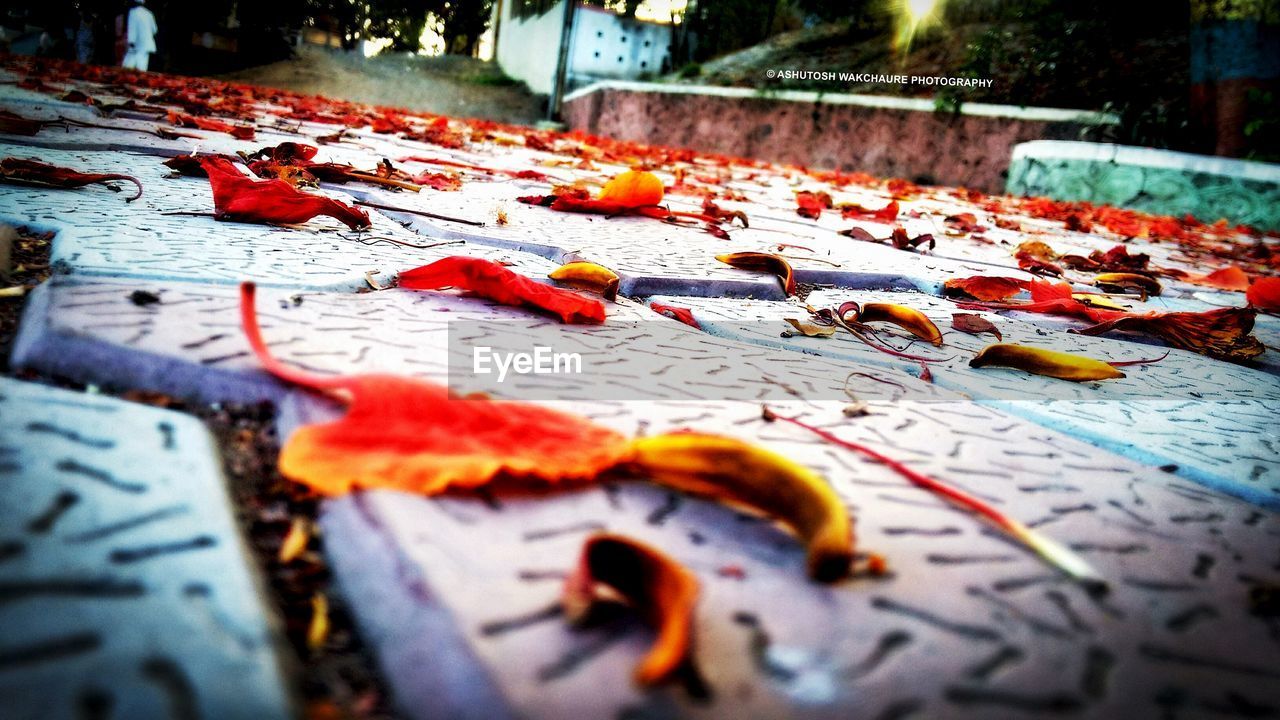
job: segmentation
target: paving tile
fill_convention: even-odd
[[[404,716],[525,717],[878,717],[908,707],[928,717],[1038,716],[1070,711],[1084,717],[1149,716],[1167,701],[1194,711],[1236,694],[1242,702],[1264,707],[1279,700],[1274,680],[1280,644],[1259,637],[1266,624],[1246,610],[1247,577],[1266,577],[1276,518],[1232,499],[1175,481],[1048,432],[1015,423],[1000,442],[975,442],[965,429],[972,406],[934,407],[912,428],[884,415],[848,422],[834,403],[785,405],[846,436],[886,445],[916,468],[959,483],[1083,553],[1113,584],[1112,594],[1098,602],[1027,554],[878,465],[859,461],[790,428],[761,424],[756,407],[742,403],[652,404],[602,403],[588,414],[617,428],[652,432],[687,426],[752,439],[823,472],[856,516],[860,548],[887,556],[893,576],[820,587],[803,578],[803,549],[775,528],[719,506],[641,483],[532,497],[422,498],[381,491],[326,501],[322,516],[330,560],[353,606],[363,636],[370,639]],[[627,679],[653,636],[628,620],[573,631],[550,609],[585,537],[596,528],[621,532],[654,544],[687,564],[703,583],[695,636],[698,662],[715,700],[701,705],[677,686],[641,693]]]
[[[796,395],[841,399],[845,373],[840,366],[793,353],[717,338],[658,315],[647,308],[627,301],[609,305],[610,320],[601,326],[565,325],[530,311],[505,307],[454,292],[420,292],[396,289],[372,293],[304,293],[282,288],[262,288],[257,299],[264,336],[283,361],[320,373],[389,372],[447,382],[460,392],[487,391],[518,399],[582,401],[595,399],[758,400]],[[238,290],[232,286],[56,279],[38,289],[30,298],[13,355],[14,365],[113,387],[140,387],[208,401],[278,398],[283,388],[260,369],[240,331]],[[495,376],[473,373],[474,348],[482,346],[523,351],[540,345],[581,354],[585,371],[575,375],[524,375],[498,383]],[[908,399],[923,403],[952,399],[952,395],[919,383]],[[867,389],[871,400],[908,392],[885,385]],[[159,301],[139,306],[130,298],[137,289],[153,294]],[[900,385],[912,379],[903,373],[888,370],[882,374]]]
[[[883,338],[899,349],[940,361],[929,366],[937,384],[1018,417],[1022,417],[1154,466],[1174,466],[1182,476],[1274,509],[1280,507],[1280,439],[1269,410],[1280,403],[1280,377],[1183,351],[1174,350],[1160,363],[1125,367],[1126,378],[1087,383],[1073,383],[1008,369],[968,367],[969,358],[997,339],[987,333],[977,337],[951,329],[952,303],[918,293],[882,293],[822,289],[805,300],[814,307],[837,307],[845,301],[898,303],[923,311],[944,333],[945,347],[936,348],[900,334],[888,333]],[[867,366],[919,369],[918,363],[879,353],[844,333],[832,338],[784,337],[787,317],[807,321],[809,313],[795,303],[663,297],[653,301],[686,306],[708,332],[724,337]],[[997,325],[1006,342],[1042,347],[1117,362],[1159,357],[1163,350],[1107,337],[1090,337],[1046,330],[1026,322],[978,312]]]
[[[5,699],[0,715],[15,720],[99,717],[287,718],[292,716],[275,649],[276,628],[266,611],[224,487],[220,457],[200,422],[177,413],[0,378],[0,474],[5,478],[0,507],[6,520],[0,533],[0,693]]]
[[[74,191],[0,184],[0,219],[58,231],[51,260],[62,272],[78,275],[128,277],[149,281],[170,279],[211,283],[236,283],[243,280],[302,289],[326,288],[350,291],[368,287],[364,274],[371,271],[384,282],[400,270],[415,267],[449,255],[463,254],[464,244],[447,243],[410,232],[374,211],[372,231],[354,233],[332,218],[318,217],[300,228],[217,222],[210,217],[162,214],[174,212],[212,213],[212,198],[207,181],[201,178],[169,178],[170,171],[154,157],[122,154],[41,150],[37,155],[46,162],[89,170],[126,172],[137,176],[144,185],[144,197],[127,205],[120,195],[96,186]],[[465,253],[511,263],[525,271],[544,275],[557,265],[537,257],[466,244]],[[32,157],[31,149],[0,145],[0,156]],[[350,198],[333,190],[326,193],[349,202]]]

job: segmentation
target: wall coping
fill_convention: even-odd
[[[1274,164],[1142,147],[1072,141],[1037,140],[1019,144],[1013,148],[1012,160],[1077,160],[1199,173],[1280,185],[1280,165]]]
[[[918,98],[904,98],[874,95],[785,90],[767,91],[737,87],[691,85],[612,80],[598,82],[570,93],[563,101],[568,102],[599,92],[614,90],[641,93],[695,95],[740,99],[753,99],[792,102],[797,103],[859,106],[882,109],[927,112],[937,112],[934,100]],[[965,102],[961,105],[960,114],[965,115],[1045,122],[1067,122],[1091,125],[1117,125],[1120,121],[1119,117],[1110,113],[1078,110]]]

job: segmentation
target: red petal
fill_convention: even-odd
[[[531,306],[558,316],[564,323],[597,324],[605,322],[605,310],[603,304],[598,301],[573,292],[535,281],[512,271],[491,260],[461,256],[451,256],[421,267],[399,273],[400,287],[419,290],[438,290],[449,286],[473,292],[496,302],[512,306]]]

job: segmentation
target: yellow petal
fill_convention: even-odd
[[[920,311],[906,306],[883,303],[870,303],[862,305],[857,317],[858,322],[888,322],[899,326],[914,335],[936,346],[941,346],[943,341],[941,332],[931,320]]]
[[[775,453],[729,437],[687,432],[662,435],[632,441],[631,468],[635,474],[672,487],[731,501],[780,520],[794,531],[808,546],[808,574],[818,580],[833,581],[847,575],[853,555],[853,534],[852,523],[842,501],[823,478],[806,467]]]
[[[580,287],[600,292],[605,299],[612,301],[616,300],[620,281],[619,276],[609,269],[595,263],[579,261],[564,264],[549,274],[548,278],[570,285]]]
[[[785,321],[791,325],[797,332],[807,337],[818,337],[825,338],[833,336],[838,328],[831,326],[822,326],[810,323],[806,323],[798,319],[786,318]]]
[[[1029,373],[1078,382],[1126,377],[1124,373],[1106,362],[1080,355],[1015,344],[994,344],[985,348],[970,361],[970,366],[976,368],[992,366],[1019,369]]]
[[[305,517],[294,517],[289,530],[280,547],[278,555],[279,562],[287,564],[300,556],[307,546],[310,536],[310,523]]]

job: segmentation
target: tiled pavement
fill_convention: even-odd
[[[725,239],[644,219],[562,215],[514,201],[551,185],[467,172],[461,192],[408,194],[348,187],[323,191],[483,222],[483,227],[375,211],[373,232],[357,234],[325,218],[291,229],[215,222],[210,217],[161,214],[212,210],[205,180],[169,177],[161,157],[193,149],[193,140],[165,141],[140,132],[49,128],[0,154],[138,175],[147,193],[133,204],[101,187],[64,191],[0,185],[0,221],[54,229],[55,277],[30,297],[12,362],[41,374],[113,389],[147,389],[207,402],[268,399],[281,404],[281,433],[334,411],[281,385],[257,368],[239,331],[235,282],[257,280],[264,335],[283,360],[319,372],[388,371],[563,407],[632,434],[686,427],[747,438],[811,466],[831,482],[856,518],[860,550],[886,555],[892,574],[819,587],[804,578],[801,548],[769,524],[702,500],[637,483],[533,497],[429,499],[378,491],[326,501],[321,511],[327,557],[405,717],[990,717],[1259,714],[1280,709],[1280,625],[1259,595],[1280,573],[1280,436],[1271,417],[1280,400],[1274,362],[1243,368],[1177,350],[1155,365],[1129,367],[1123,380],[1077,385],[966,364],[986,340],[950,331],[951,304],[934,297],[945,278],[989,272],[1019,276],[1006,247],[941,234],[935,256],[852,242],[791,213],[798,170],[758,170],[732,181],[753,224]],[[0,645],[0,688],[22,700],[0,717],[77,716],[107,703],[121,717],[267,717],[290,712],[268,619],[231,521],[210,443],[193,420],[143,407],[5,381],[0,478],[8,478],[0,569],[0,619],[23,626]],[[688,564],[704,584],[697,617],[697,660],[713,696],[699,701],[677,686],[642,693],[630,684],[630,669],[651,636],[628,620],[575,632],[552,611],[561,579],[587,533],[601,527],[647,539]],[[590,259],[619,271],[625,295],[601,327],[568,326],[452,292],[362,291],[404,270],[454,253],[491,258],[538,278],[566,259]],[[803,281],[837,285],[808,296],[814,306],[882,298],[921,308],[947,332],[944,348],[910,345],[910,352],[954,359],[934,365],[934,384],[917,379],[918,368],[842,339],[781,338],[785,318],[806,315],[770,278],[717,264],[713,254],[784,247]],[[1095,599],[1001,536],[894,474],[793,429],[760,421],[761,401],[893,454],[919,470],[959,485],[1078,551],[1110,582],[1110,596]],[[380,157],[429,156],[496,168],[541,169],[558,177],[608,177],[616,165],[585,171],[543,165],[555,155],[494,142],[453,151],[364,131],[324,152],[371,167]],[[518,376],[498,386],[464,372],[471,346],[562,345],[582,354],[587,373],[557,378]],[[1058,318],[991,315],[1008,338],[1115,360],[1150,358],[1158,348],[1124,339],[1071,336]],[[308,122],[301,136],[262,130],[254,143],[198,131],[201,151],[234,152],[333,131]],[[1060,250],[1106,248],[1112,243],[1028,219]],[[1159,303],[1201,310],[1215,296],[1174,282]],[[8,86],[1,104],[26,114],[64,113]],[[703,332],[650,312],[648,299],[691,309]],[[964,204],[929,197],[903,206],[943,216]],[[871,415],[844,418],[845,380]],[[868,190],[841,197],[875,207],[888,200]],[[907,220],[909,231],[933,231],[934,219]],[[1279,334],[1269,319],[1258,330],[1270,346]],[[75,538],[119,527],[97,544]],[[74,621],[35,622],[52,611]]]

